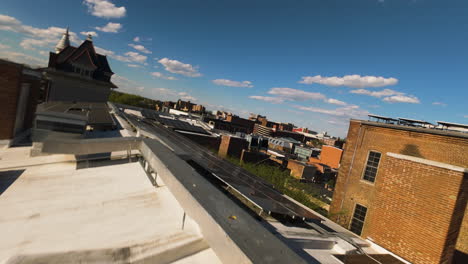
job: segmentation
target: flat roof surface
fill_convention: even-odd
[[[418,127],[402,125],[390,124],[369,121],[354,119],[350,120],[352,121],[359,122],[366,125],[382,127],[387,128],[394,129],[424,133],[439,135],[456,137],[463,138],[468,138],[468,134],[463,132],[446,130],[439,129],[433,128]]]
[[[127,163],[82,169],[77,170],[75,162],[61,162],[53,156],[48,156],[28,159],[20,164],[34,163],[34,159],[41,159],[36,166],[12,169],[0,168],[0,228],[0,264],[20,256],[23,260],[52,262],[52,260],[62,262],[77,261],[90,262],[90,258],[95,258],[104,263],[112,261],[134,261],[152,257],[178,263],[221,263],[212,249],[208,246],[200,232],[197,224],[187,216],[182,230],[184,211],[166,186],[155,188],[148,179],[146,174],[139,163]],[[50,165],[43,159],[54,160]]]
[[[411,123],[426,124],[432,124],[428,122],[423,120],[418,120],[406,118],[400,118],[402,117],[398,118],[401,121],[403,121]]]
[[[109,113],[110,109],[108,107],[106,103],[82,102],[46,102],[38,105],[37,112],[49,112],[64,113],[78,115],[87,117],[88,125],[111,125],[115,123]]]

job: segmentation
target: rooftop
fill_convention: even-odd
[[[0,151],[0,206],[2,210],[0,217],[0,232],[5,235],[0,237],[0,263],[67,262],[78,260],[82,262],[129,262],[144,261],[165,263],[348,263],[339,260],[340,255],[357,255],[376,254],[389,256],[389,252],[355,235],[280,192],[274,190],[260,179],[255,179],[240,167],[225,164],[214,155],[201,149],[176,132],[142,116],[128,115],[111,105],[119,125],[116,131],[88,132],[84,139],[50,138],[33,147],[40,150],[40,156],[30,157],[31,147],[12,148]],[[259,205],[267,212],[257,214],[246,200]]]
[[[409,131],[424,133],[430,134],[447,136],[463,138],[468,138],[468,133],[460,132],[461,131],[445,130],[437,128],[421,127],[410,126],[406,125],[390,124],[378,122],[353,119],[350,121],[359,122],[366,125],[395,129]]]
[[[160,179],[157,190],[148,180],[145,172],[139,163],[119,160],[113,165],[97,162],[88,168],[78,169],[73,156],[67,155],[54,155],[31,158],[26,157],[28,148],[15,148],[3,153],[0,180],[0,205],[2,212],[0,219],[0,263],[17,260],[25,261],[66,262],[80,260],[85,262],[96,261],[106,262],[148,260],[163,258],[169,262],[178,260],[193,263],[222,263],[204,239],[196,222],[187,216],[184,223],[184,211],[168,188]]]

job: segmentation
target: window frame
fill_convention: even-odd
[[[363,167],[361,175],[361,181],[362,181],[366,182],[364,183],[375,184],[379,172],[379,168],[381,163],[382,157],[382,153],[378,151],[374,150],[369,150],[367,154],[366,160]],[[380,154],[380,156],[378,164],[376,168],[376,171],[375,176],[373,181],[371,181],[367,179],[364,178],[368,164],[369,159],[371,152],[378,153]]]
[[[363,232],[365,225],[369,208],[361,204],[357,203],[355,203],[353,212],[351,216],[351,220],[349,224],[348,229],[349,230],[354,234],[361,236]],[[365,214],[364,219],[362,222],[362,227],[359,234],[358,234],[351,230],[352,225],[355,218],[355,214],[356,212],[357,206],[360,206],[366,209],[366,213]],[[357,219],[357,221],[362,221],[358,219]]]

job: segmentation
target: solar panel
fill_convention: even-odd
[[[200,127],[192,125],[188,123],[183,121],[165,118],[158,118],[157,121],[165,125],[174,129],[174,130],[178,130],[191,132],[205,134],[209,134],[206,130]]]
[[[398,120],[393,118],[382,116],[371,114],[369,114],[368,117],[370,118],[374,118],[376,119],[386,121],[384,122],[388,123],[398,122]]]
[[[468,125],[464,124],[454,123],[441,121],[437,121],[438,124],[448,128],[449,127],[454,127],[468,129]]]
[[[402,264],[405,262],[403,262],[389,254],[371,254],[367,255],[361,254],[354,254],[340,255],[336,254],[335,257],[345,264],[379,264],[383,263],[388,264]]]
[[[184,137],[177,133],[174,133],[157,125],[154,125],[151,132],[164,136],[171,144],[175,144],[187,152],[191,154],[191,159],[197,164],[213,174],[217,178],[225,183],[242,196],[256,205],[269,214],[276,214],[297,218],[321,220],[320,218],[310,211],[293,201],[287,198],[273,187],[273,185],[235,165],[219,157],[208,150],[198,145],[194,142]]]
[[[431,125],[432,124],[426,121],[420,120],[419,120],[404,118],[399,118],[400,121],[403,121],[403,123],[418,124],[427,124]]]

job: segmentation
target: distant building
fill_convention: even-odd
[[[205,111],[205,107],[202,105],[201,105],[196,104],[192,106],[192,110],[190,110],[194,113],[204,113]]]
[[[376,243],[413,263],[451,263],[455,250],[462,255],[468,254],[468,213],[466,209],[468,193],[468,134],[424,127],[357,120],[351,120],[347,136],[347,140],[337,180],[330,211],[335,221],[348,228],[353,232]]]
[[[291,138],[269,138],[268,144],[269,148],[270,149],[277,150],[288,153],[293,153],[294,151],[295,146],[299,146],[300,144],[301,143]]]
[[[290,123],[281,123],[279,124],[277,129],[279,130],[288,131],[293,131],[294,125]]]
[[[23,133],[32,127],[37,104],[44,100],[44,89],[46,85],[43,81],[41,71],[32,69],[24,65],[0,59],[0,72],[2,76],[2,80],[0,80],[0,134],[0,146],[9,146],[14,143],[15,139],[19,139]]]
[[[290,175],[298,179],[314,182],[315,180],[317,169],[316,167],[303,162],[292,160],[288,160],[287,167],[290,171]]]
[[[273,129],[259,124],[254,124],[253,134],[255,134],[260,135],[265,137],[269,137],[273,136]]]
[[[301,146],[296,146],[294,150],[294,154],[296,154],[297,158],[302,161],[307,161],[312,157],[316,157],[319,155],[321,150],[316,148],[305,147]]]
[[[232,113],[224,111],[222,111],[216,110],[218,111],[213,111],[213,113],[212,113],[216,118],[217,119],[226,120],[226,119],[228,115],[232,115]]]
[[[216,130],[220,130],[227,131],[234,134],[239,132],[242,133],[249,134],[250,132],[250,127],[248,126],[243,126],[245,125],[229,122],[221,119],[217,119],[208,117],[204,117],[203,120],[205,122],[214,129]]]
[[[320,154],[318,157],[311,157],[309,160],[310,163],[320,163],[329,166],[330,168],[337,169],[339,168],[340,163],[343,151],[342,149],[337,148],[333,146],[331,146],[323,145]]]
[[[325,137],[322,139],[321,140],[325,145],[334,146],[337,140],[338,139],[327,137]]]
[[[300,132],[307,133],[308,132],[308,128],[293,128],[292,131],[295,132]]]
[[[175,109],[187,112],[191,110],[193,105],[190,101],[184,101],[179,99],[176,104]]]
[[[230,114],[226,117],[226,121],[239,126],[244,127],[246,131],[245,133],[248,134],[252,133],[254,128],[255,122],[248,119],[246,119],[239,117],[239,116]]]
[[[295,132],[283,130],[277,130],[273,133],[274,137],[286,137],[293,138],[293,139],[301,142],[305,142],[306,141],[306,137],[303,134]]]
[[[118,87],[111,82],[111,76],[114,74],[111,69],[107,60],[107,57],[96,52],[90,35],[79,47],[74,47],[70,45],[68,29],[55,48],[55,53],[50,51],[48,67],[44,69],[45,77],[49,80],[49,84],[45,92],[45,101],[66,101],[70,102],[74,101],[83,102],[107,102],[111,89]]]

